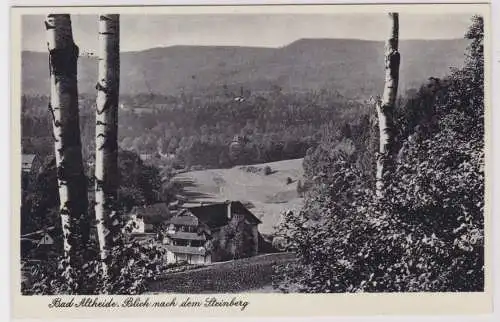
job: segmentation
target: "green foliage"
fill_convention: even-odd
[[[313,183],[307,194],[305,206],[300,213],[287,213],[281,225],[280,235],[287,249],[297,253],[299,261],[276,267],[274,284],[286,292],[353,292],[482,291],[484,287],[484,73],[482,51],[482,19],[476,16],[467,36],[473,40],[467,54],[465,67],[454,71],[444,81],[432,80],[430,87],[423,87],[404,102],[398,117],[401,130],[399,135],[400,149],[393,173],[386,173],[388,181],[383,197],[375,197],[373,186],[365,180],[358,161],[362,156],[350,152],[349,145],[339,134],[309,153],[304,162],[306,177]]]

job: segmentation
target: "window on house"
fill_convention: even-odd
[[[179,246],[188,246],[188,241],[186,240],[178,239],[174,241],[174,245]]]
[[[194,240],[193,242],[192,240],[192,246],[195,247],[201,247],[203,245],[203,241],[198,240]]]

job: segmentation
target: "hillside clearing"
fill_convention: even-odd
[[[245,204],[249,204],[250,209],[262,222],[258,229],[264,234],[274,233],[274,226],[279,222],[281,214],[287,210],[298,210],[302,207],[303,199],[299,197],[296,190],[298,181],[303,179],[302,159],[294,159],[248,166],[238,166],[228,169],[213,169],[183,173],[174,177],[174,181],[182,186],[181,195],[188,199],[189,203],[198,204],[202,202],[219,202],[227,200],[238,200]],[[257,170],[270,166],[272,172],[267,175],[262,171]],[[291,178],[291,183],[287,184],[287,178]]]

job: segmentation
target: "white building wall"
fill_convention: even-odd
[[[145,224],[143,218],[139,218],[138,216],[134,214],[135,215],[130,215],[129,224],[132,228],[132,233],[145,233]],[[135,227],[131,224],[134,223],[135,223]]]
[[[211,262],[211,256],[209,255],[205,256],[201,255],[196,255],[177,253],[177,254],[170,251],[167,251],[166,258],[167,256],[167,264],[171,264],[183,261],[189,262],[187,263],[192,264],[202,264],[200,265],[212,263]]]
[[[167,264],[172,264],[176,262],[175,254],[173,252],[169,251],[168,250],[166,255],[167,257]]]

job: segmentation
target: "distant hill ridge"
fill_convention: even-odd
[[[130,95],[142,93],[153,93],[167,95],[175,95],[181,92],[200,92],[210,93],[221,90],[224,85],[235,89],[241,86],[252,91],[270,90],[275,85],[286,91],[303,90],[335,89],[344,96],[351,98],[361,98],[379,94],[383,85],[383,59],[384,43],[380,41],[345,39],[307,39],[301,39],[280,48],[224,46],[178,46],[153,48],[141,51],[121,53],[121,93]],[[464,52],[469,42],[463,39],[451,39],[447,40],[400,40],[400,51],[402,56],[400,85],[401,91],[417,87],[430,77],[441,77],[449,73],[449,68],[462,66],[464,59]],[[47,94],[49,87],[47,53],[24,51],[22,55],[22,93],[27,94]],[[83,93],[94,93],[97,74],[97,61],[90,57],[79,57],[79,91]]]

